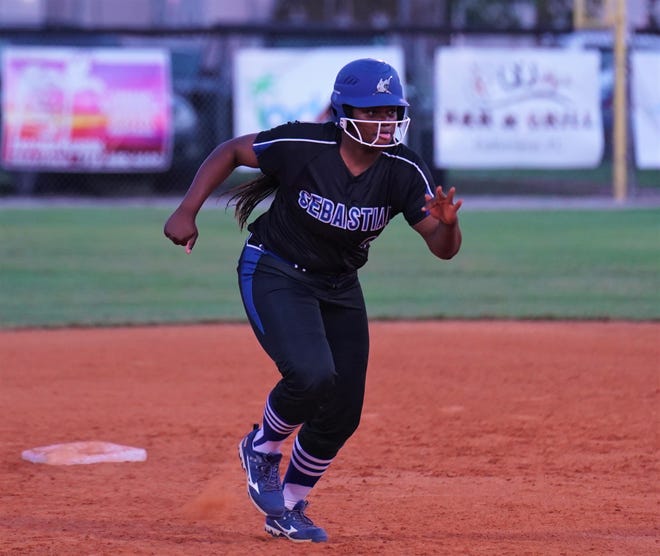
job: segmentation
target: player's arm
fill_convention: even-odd
[[[231,139],[217,146],[204,161],[198,170],[192,183],[179,206],[185,209],[197,213],[205,201],[217,187],[227,179],[234,169],[240,166],[246,166],[254,168],[258,168],[258,161],[253,149],[253,144],[257,134],[250,134]]]
[[[463,203],[460,199],[454,202],[455,190],[452,186],[446,195],[439,185],[435,192],[435,196],[425,195],[426,203],[422,209],[429,215],[413,227],[423,237],[432,253],[442,259],[450,259],[459,251],[462,240],[462,236],[458,220],[458,211]]]
[[[196,216],[205,201],[219,185],[223,183],[237,167],[242,166],[257,168],[259,163],[252,147],[257,134],[249,134],[226,141],[217,146],[202,163],[195,176],[192,183],[178,207],[169,218],[164,227],[164,234],[174,243],[178,245],[186,245],[188,253],[192,248],[199,234],[195,222]]]

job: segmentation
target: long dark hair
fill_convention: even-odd
[[[240,184],[228,190],[228,194],[232,195],[227,202],[227,208],[231,205],[235,205],[234,215],[242,232],[250,215],[256,206],[271,195],[278,188],[278,183],[274,176],[262,175],[248,182]]]

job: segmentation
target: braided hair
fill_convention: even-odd
[[[273,194],[279,185],[275,177],[262,174],[258,177],[248,182],[240,184],[228,190],[228,192],[231,196],[227,202],[227,207],[233,204],[235,206],[234,215],[242,232],[250,215],[256,206],[261,202]]]

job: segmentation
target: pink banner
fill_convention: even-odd
[[[146,49],[9,48],[3,51],[2,70],[2,118],[1,162],[8,169],[90,172],[164,171],[170,167],[172,142],[171,87],[169,57],[166,51]]]

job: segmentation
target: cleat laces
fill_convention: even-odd
[[[308,504],[307,500],[302,504],[298,504],[290,511],[292,521],[297,522],[301,522],[307,526],[312,526],[314,525],[311,519],[305,515],[304,511]]]
[[[271,454],[262,454],[262,462],[256,465],[260,475],[259,480],[263,479],[263,491],[277,491],[281,490],[281,482],[279,474],[279,467],[277,461],[272,461]]]

